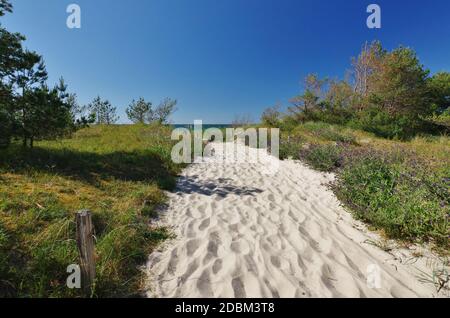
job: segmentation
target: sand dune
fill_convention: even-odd
[[[355,220],[342,208],[327,184],[333,180],[333,175],[317,172],[298,162],[288,161],[279,161],[262,150],[251,149],[239,144],[238,151],[248,150],[250,156],[261,155],[262,162],[244,163],[225,163],[219,160],[226,144],[214,143],[215,154],[204,163],[190,165],[179,179],[176,191],[168,194],[170,199],[168,208],[159,222],[172,228],[177,237],[149,256],[147,267],[149,297],[414,297],[438,297],[434,284],[421,280],[425,273],[431,274],[438,264],[435,257],[426,250],[418,247],[414,250],[396,248],[388,253],[371,243],[381,240],[377,235],[367,230],[363,224]],[[268,173],[268,163],[279,169]],[[413,253],[424,255],[417,258]]]

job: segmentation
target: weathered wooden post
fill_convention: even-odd
[[[84,292],[90,296],[95,279],[95,257],[94,234],[94,228],[92,223],[91,212],[88,210],[81,210],[76,213],[76,230],[77,244],[80,256],[81,281]]]

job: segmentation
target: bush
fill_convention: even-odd
[[[312,145],[308,150],[304,150],[301,156],[314,168],[321,171],[332,171],[336,168],[340,166],[342,150],[339,146],[331,145]]]
[[[358,119],[350,124],[350,126],[373,133],[377,136],[385,138],[406,140],[411,138],[418,132],[423,130],[425,123],[420,118],[406,115],[392,115],[376,107],[370,107],[360,113]]]
[[[299,159],[299,155],[302,148],[302,144],[299,139],[294,139],[292,138],[288,141],[283,141],[283,139],[280,143],[279,150],[279,156],[281,160],[287,159],[290,158],[295,159]]]

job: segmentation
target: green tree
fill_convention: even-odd
[[[115,123],[119,120],[119,116],[117,116],[117,108],[113,106],[108,100],[102,100],[98,95],[88,106],[89,111],[90,110],[91,114],[95,114],[96,122],[98,124],[103,124],[110,125]]]
[[[126,113],[129,119],[134,123],[139,123],[143,124],[144,123],[152,120],[153,118],[152,102],[146,102],[144,98],[139,98],[139,100],[137,101],[133,100],[126,110]]]
[[[24,124],[27,128],[27,132],[29,140],[29,146],[33,147],[34,140],[49,139],[60,137],[68,133],[73,123],[70,110],[70,105],[66,102],[67,98],[65,91],[66,87],[58,85],[52,89],[49,88],[45,85],[26,91],[24,98],[27,105],[37,105],[40,107],[30,107],[24,119]]]
[[[392,137],[407,138],[423,128],[424,122],[422,118],[431,114],[432,110],[429,104],[429,97],[428,93],[427,80],[429,73],[420,63],[414,51],[408,48],[401,47],[388,53],[383,57],[381,67],[374,73],[369,76],[369,85],[371,89],[368,96],[369,111],[364,111],[359,115],[363,118],[364,128],[387,137]]]
[[[89,125],[95,123],[96,118],[94,113],[89,113],[88,105],[80,105],[77,100],[77,95],[74,93],[69,93],[66,99],[66,103],[69,105],[72,121],[72,130],[74,131],[78,129],[89,127]]]
[[[317,116],[320,121],[326,122],[334,124],[339,124],[343,125],[348,123],[354,116],[354,110],[357,99],[352,87],[347,81],[331,81],[325,97],[321,104],[321,109]]]
[[[439,72],[434,75],[430,78],[428,82],[429,92],[433,110],[439,115],[446,111],[450,106],[450,72]]]
[[[31,98],[32,95],[40,91],[41,88],[44,87],[47,79],[47,73],[41,56],[34,52],[25,51],[22,56],[17,71],[13,76],[15,82],[20,92],[20,94],[16,100],[16,107],[15,112],[16,116],[16,120],[19,124],[18,133],[22,138],[23,145],[26,146],[29,142],[32,147],[33,139],[34,139],[33,134],[35,124],[32,119],[38,118],[34,115],[38,113],[40,105],[38,99]]]
[[[13,133],[13,127],[14,123],[11,110],[10,112],[11,104],[11,92],[5,87],[0,87],[0,148],[5,148],[10,144]]]

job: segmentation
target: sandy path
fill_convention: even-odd
[[[148,297],[403,297],[416,296],[429,297],[436,296],[436,289],[433,284],[420,282],[421,271],[431,273],[436,265],[435,258],[427,252],[421,257],[412,257],[412,250],[395,249],[388,254],[366,240],[380,240],[377,235],[366,230],[364,226],[343,209],[326,184],[333,179],[333,175],[317,172],[300,163],[291,161],[279,161],[261,150],[250,149],[250,156],[257,154],[264,157],[265,163],[219,163],[217,159],[226,144],[214,143],[216,154],[205,163],[189,165],[179,180],[176,192],[169,194],[169,206],[159,222],[172,228],[177,238],[168,242],[159,250],[150,255],[147,266],[149,281]],[[279,170],[273,174],[267,174],[267,162],[279,164]],[[367,271],[372,271],[372,286],[367,283]],[[369,288],[377,284],[377,267],[380,271],[379,288]]]

